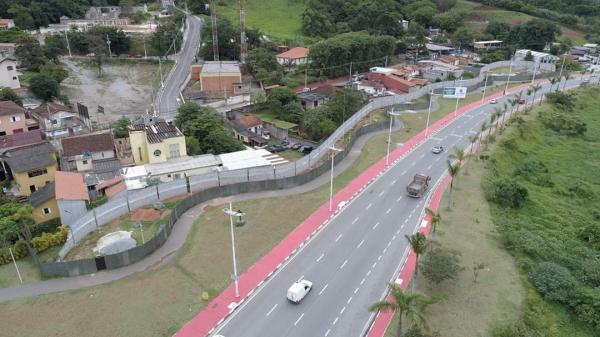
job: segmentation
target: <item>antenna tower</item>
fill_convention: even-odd
[[[240,63],[245,64],[247,52],[247,42],[245,30],[245,0],[240,0],[240,35]]]
[[[211,15],[212,31],[213,56],[213,60],[215,61],[219,61],[218,35],[217,26],[216,6],[215,1],[211,1],[210,8]]]

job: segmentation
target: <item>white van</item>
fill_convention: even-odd
[[[299,303],[308,293],[312,287],[312,282],[305,280],[301,280],[296,282],[288,289],[287,294],[287,299],[295,303]]]

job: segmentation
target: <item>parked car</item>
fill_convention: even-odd
[[[292,145],[291,148],[291,149],[295,150],[299,150],[302,146],[302,144],[300,143],[296,143]]]
[[[288,147],[290,143],[288,140],[282,140],[280,144],[278,144],[284,147]]]
[[[308,293],[312,288],[312,282],[305,280],[301,280],[296,282],[288,289],[287,294],[287,299],[295,303],[299,303]]]
[[[525,102],[525,99],[521,98],[518,100],[518,104],[525,104],[526,100]]]
[[[302,146],[298,151],[306,154],[311,153],[313,149],[313,146]]]
[[[281,144],[276,144],[268,147],[267,148],[268,151],[274,153],[281,152],[286,150],[286,147],[279,145]]]
[[[434,146],[431,151],[435,154],[439,154],[443,152],[444,150],[443,146]]]
[[[498,103],[497,99],[492,99],[488,102],[491,104],[497,104]]]

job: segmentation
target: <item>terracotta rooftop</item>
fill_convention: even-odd
[[[74,111],[70,108],[66,106],[59,104],[51,102],[45,102],[36,108],[30,111],[32,111],[32,112],[46,117],[50,115],[58,112],[63,111],[74,113]]]
[[[63,156],[69,157],[81,155],[87,152],[91,153],[103,151],[110,151],[114,149],[112,133],[108,132],[107,133],[89,134],[61,139],[61,143],[63,151]]]
[[[20,114],[21,113],[25,114],[27,111],[22,107],[18,105],[12,101],[0,101],[0,116],[16,114]]]
[[[13,134],[0,137],[0,149],[6,149],[15,148],[27,145],[41,142],[44,140],[43,135],[39,129],[26,132],[18,133]]]
[[[248,115],[243,115],[236,117],[236,121],[238,124],[246,129],[263,124],[262,120],[258,117],[254,115],[246,114]]]
[[[89,196],[88,194],[87,187],[83,179],[83,176],[79,173],[71,172],[57,171],[55,174],[55,192],[56,200],[89,200]]]
[[[309,54],[309,50],[308,48],[300,47],[296,47],[275,56],[278,58],[289,59],[296,59],[307,58]]]
[[[95,188],[99,190],[113,186],[123,181],[123,178],[121,176],[117,176],[113,178],[112,179],[106,180],[100,183]]]
[[[13,20],[11,19],[0,19],[0,27],[8,27],[11,22],[13,22]]]

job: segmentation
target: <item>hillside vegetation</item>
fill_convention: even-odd
[[[523,117],[516,131],[511,132],[501,138],[488,163],[483,185],[486,197],[491,203],[491,213],[504,245],[514,256],[528,291],[521,321],[496,326],[495,336],[598,336],[591,331],[600,331],[600,212],[598,208],[600,197],[600,176],[597,171],[600,166],[600,116],[597,112],[600,105],[600,94],[597,86],[578,90],[574,95],[560,95],[553,98],[554,104],[546,104]]]

